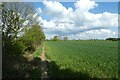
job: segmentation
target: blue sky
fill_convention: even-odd
[[[98,6],[95,8],[91,10],[90,11],[90,12],[95,13],[102,13],[106,11],[109,12],[114,13],[118,13],[118,2],[95,2],[100,6]],[[66,7],[66,8],[71,7],[74,9],[75,9],[74,3],[76,2],[62,2],[60,3]],[[34,3],[35,9],[36,9],[40,7],[42,10],[45,10],[45,7],[43,3],[41,2],[36,2]],[[43,14],[42,17],[45,19],[50,20],[50,17]]]
[[[118,2],[96,2],[99,6],[94,9],[91,10],[91,12],[96,13],[101,13],[106,11],[114,13],[118,13]],[[74,3],[76,2],[61,2],[66,8],[71,7],[74,9]],[[41,7],[44,11],[45,7],[42,2],[36,2],[34,3],[35,9],[36,9],[40,7]]]
[[[45,33],[47,37],[47,38],[50,38],[53,37],[54,35],[58,35],[58,36],[62,34],[62,36],[68,36],[70,39],[74,39],[75,38],[75,39],[88,39],[88,38],[86,38],[87,36],[92,39],[92,38],[99,38],[99,39],[104,39],[108,37],[117,37],[117,31],[118,31],[118,27],[115,27],[116,25],[114,25],[115,24],[114,22],[117,20],[117,16],[116,16],[118,14],[118,3],[117,2],[96,2],[95,3],[93,2],[93,3],[91,1],[88,0],[88,5],[92,5],[95,6],[95,4],[97,4],[97,6],[92,9],[92,7],[90,6],[87,7],[87,5],[86,6],[83,5],[83,7],[85,7],[86,10],[86,7],[88,8],[88,11],[87,12],[83,10],[83,13],[81,14],[81,12],[80,12],[83,9],[80,7],[82,4],[81,4],[82,2],[80,3],[80,1],[78,1],[78,3],[77,2],[56,2],[55,4],[54,2],[51,3],[49,1],[48,2],[47,1],[44,3],[43,2],[36,2],[34,3],[35,9],[37,10],[39,8],[41,9],[42,12],[42,14],[38,13],[39,16],[42,18],[43,21],[43,28]],[[72,8],[70,10],[73,10],[71,11],[71,14],[74,14],[75,15],[76,14],[77,15],[77,10],[78,10],[78,12],[80,12],[80,14],[78,14],[79,17],[78,20],[77,19],[73,20],[73,22],[74,24],[73,24],[74,26],[70,26],[70,29],[68,29],[69,28],[69,26],[65,26],[65,25],[69,25],[69,24],[62,23],[62,24],[61,23],[57,23],[59,25],[55,26],[56,25],[56,23],[54,23],[55,20],[56,22],[60,22],[60,20],[64,22],[67,22],[67,19],[69,21],[69,18],[62,14],[66,14],[66,13],[63,13],[64,11],[69,11],[68,8]],[[95,19],[96,21],[100,22],[99,25],[97,24],[97,26],[94,27],[93,26],[91,27],[91,25],[93,25],[95,23],[95,25],[96,25],[96,22],[95,21],[91,20],[92,17],[97,18]],[[56,4],[58,4],[60,6],[61,9],[64,9],[63,12],[59,12],[63,10],[58,10],[59,8],[56,8],[57,5]],[[108,35],[104,35],[104,34],[98,34],[100,30],[101,33],[103,32],[106,33],[106,34],[109,33]],[[93,16],[91,17],[91,18],[86,18],[90,16],[84,16],[86,14]],[[77,4],[79,8],[79,9],[76,8],[75,4]],[[48,27],[46,26],[47,23],[48,25],[52,25],[52,27],[51,26]],[[72,28],[74,28],[74,29],[78,29],[78,30],[74,30],[72,31]],[[91,35],[94,35],[94,36],[90,37],[90,35],[88,33],[90,33]],[[80,16],[80,14],[83,15],[84,17]],[[61,17],[60,18],[58,14],[60,14]],[[90,22],[94,22],[92,24],[90,24]],[[54,8],[56,9],[56,11],[54,11]],[[102,25],[107,25],[107,27]],[[101,18],[98,18],[99,17],[101,16]],[[107,25],[108,24],[110,23],[110,25]],[[88,7],[91,7],[90,9]],[[82,18],[85,18],[85,19],[82,19]],[[83,37],[80,37],[80,36],[83,36]],[[83,13],[85,13],[84,15]],[[115,20],[114,18],[116,18]],[[71,22],[72,20],[70,20]],[[80,20],[79,22],[78,20]],[[105,23],[105,21],[107,22]],[[103,22],[104,24],[102,24]],[[83,26],[82,24],[84,24]],[[78,25],[77,27],[76,25]],[[86,26],[88,27],[86,28]],[[94,32],[96,32],[95,34]],[[75,35],[74,33],[76,33]],[[113,34],[115,34],[114,36]],[[86,37],[84,37],[85,35]],[[85,3],[82,3],[85,4]],[[50,27],[51,27],[51,30]],[[59,28],[58,27],[59,26]]]

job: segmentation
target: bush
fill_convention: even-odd
[[[16,41],[12,39],[8,38],[4,38],[3,41],[2,49],[3,53],[3,55],[14,55],[12,56],[21,55],[19,54],[23,53],[23,49],[24,47],[21,43],[20,45],[20,41],[16,40]]]
[[[28,52],[33,53],[33,50],[34,52],[36,48],[40,45],[41,45],[42,42],[45,38],[45,36],[43,32],[41,27],[37,25],[34,25],[30,28],[25,30],[25,32],[23,36],[21,37],[17,37],[19,38],[15,39],[11,37],[7,37],[3,35],[2,38],[3,36],[3,46],[2,44],[3,48],[2,47],[3,51],[3,54],[8,55],[14,55],[12,56],[16,55],[20,55],[21,53]]]
[[[41,46],[41,43],[45,40],[45,36],[43,32],[41,27],[38,25],[34,25],[30,28],[25,30],[25,32],[23,36],[24,37],[21,37],[22,40],[24,45],[26,46],[25,51],[28,51],[26,50],[30,51],[34,51],[40,44]]]

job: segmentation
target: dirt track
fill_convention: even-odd
[[[47,62],[45,54],[45,46],[43,46],[42,53],[40,57],[41,59],[41,73],[42,71],[41,79],[43,80],[49,77],[48,76],[47,70],[48,72],[47,66]]]

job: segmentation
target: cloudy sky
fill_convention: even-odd
[[[54,36],[57,35],[61,37],[66,36],[70,39],[104,39],[110,37],[117,37],[118,35],[118,3],[116,2],[98,2],[87,0],[78,0],[80,1],[72,2],[66,2],[48,1],[38,2],[34,3],[35,9],[36,9],[36,13],[38,16],[39,14],[38,21],[42,22],[43,26],[42,27],[46,35],[47,40],[48,39],[50,39]]]

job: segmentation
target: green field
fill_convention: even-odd
[[[48,74],[52,77],[63,77],[63,78],[67,77],[71,78],[73,77],[77,78],[77,77],[99,78],[117,78],[118,76],[118,42],[116,41],[89,41],[85,40],[87,41],[47,41],[45,42],[46,54],[47,58],[51,61],[48,65]]]

